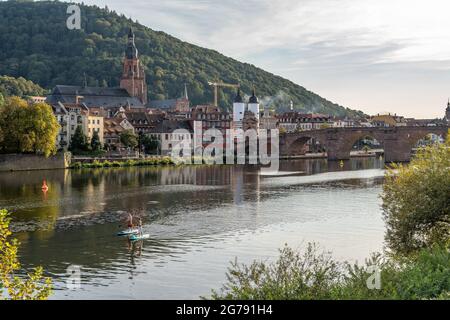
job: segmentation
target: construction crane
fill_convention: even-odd
[[[224,87],[235,88],[239,88],[240,86],[240,84],[229,84],[221,82],[208,82],[209,85],[214,87],[214,106],[218,107],[218,87]]]

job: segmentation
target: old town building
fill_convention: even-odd
[[[260,129],[269,130],[277,129],[278,127],[278,121],[277,117],[273,115],[268,107],[266,107],[265,106],[264,111],[260,117]]]
[[[232,117],[230,113],[223,111],[218,107],[210,105],[199,105],[192,108],[189,114],[187,114],[187,118],[190,122],[192,127],[194,121],[201,121],[202,123],[203,130],[206,130],[212,128],[218,129],[224,132],[232,127]]]
[[[333,124],[331,123],[329,115],[315,114],[304,114],[297,112],[287,112],[278,116],[278,126],[288,132],[304,131],[308,130],[319,129],[329,127]]]
[[[59,149],[67,150],[69,148],[71,140],[78,126],[81,126],[83,132],[87,137],[88,133],[88,124],[89,110],[85,104],[79,103],[62,103],[60,102],[52,107],[56,118],[60,125],[60,129],[58,134],[56,143]]]
[[[116,117],[114,118],[110,118],[104,119],[104,138],[105,148],[108,150],[119,150],[123,147],[120,140],[120,136],[125,130],[129,130],[134,132],[134,128],[129,121],[125,118]]]

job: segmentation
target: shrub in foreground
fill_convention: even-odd
[[[211,299],[264,300],[306,300],[329,299],[448,299],[450,290],[450,255],[447,248],[437,247],[433,249],[423,249],[416,255],[400,262],[384,258],[379,254],[375,254],[361,266],[337,262],[332,259],[329,253],[319,252],[315,245],[310,244],[303,255],[285,246],[281,251],[279,257],[274,263],[267,263],[256,261],[249,265],[240,264],[233,262],[227,273],[227,281],[220,290],[212,292]],[[379,270],[380,289],[368,286],[375,270]]]
[[[11,232],[9,228],[10,220],[9,213],[5,210],[0,210],[0,301],[6,293],[8,298],[15,300],[43,300],[48,298],[52,291],[51,279],[43,277],[43,271],[42,267],[35,268],[34,272],[27,273],[25,277],[17,276],[21,271],[21,266],[17,257],[18,247],[19,243],[15,239],[11,240]]]

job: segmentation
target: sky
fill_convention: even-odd
[[[163,31],[185,41],[221,52],[240,61],[250,63],[268,71],[284,77],[336,103],[371,114],[391,112],[409,117],[424,118],[443,118],[450,91],[450,1],[442,0],[276,0],[82,0],[86,4],[95,4],[124,14],[155,30]]]

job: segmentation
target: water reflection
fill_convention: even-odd
[[[44,265],[53,275],[63,275],[70,264],[83,266],[83,290],[76,292],[60,291],[56,297],[141,297],[194,298],[204,293],[205,288],[216,287],[222,280],[229,260],[237,256],[247,259],[276,254],[276,248],[292,240],[295,244],[311,239],[333,246],[333,250],[342,257],[359,258],[366,255],[369,249],[379,247],[382,240],[382,226],[378,195],[383,173],[383,161],[373,158],[360,158],[340,163],[317,159],[281,161],[280,171],[290,173],[285,176],[262,176],[256,166],[202,166],[155,168],[118,168],[87,170],[69,170],[4,173],[0,173],[0,207],[5,207],[14,213],[13,224],[20,231],[16,234],[22,243],[21,258],[25,266]],[[115,237],[125,213],[131,209],[143,216],[145,233],[151,234],[151,240],[131,246],[126,239]],[[40,187],[43,179],[47,180],[49,191],[44,196]],[[103,286],[116,289],[122,293],[117,296],[112,291],[95,288]],[[146,291],[147,286],[152,286],[152,294]],[[206,271],[209,275],[199,279]]]

